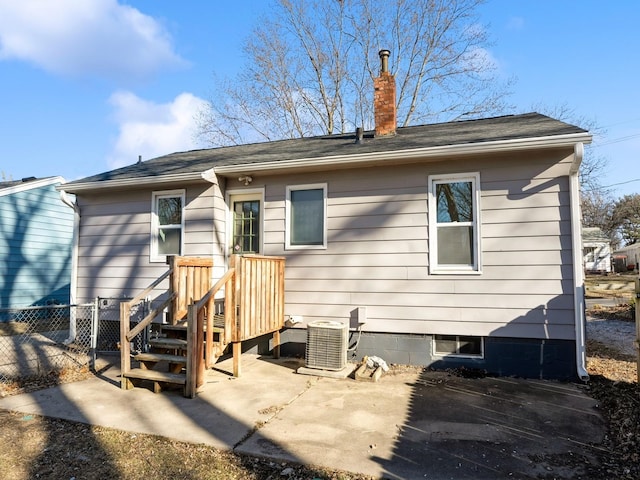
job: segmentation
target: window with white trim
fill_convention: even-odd
[[[152,199],[150,262],[165,262],[167,255],[181,255],[183,250],[184,233],[184,220],[185,190],[176,190],[172,191],[167,191],[153,192]]]
[[[439,356],[474,357],[482,358],[484,356],[483,345],[483,337],[474,336],[442,335],[434,335],[433,340],[433,349],[434,355]]]
[[[327,247],[327,223],[326,219],[327,201],[327,184],[315,184],[311,185],[287,186],[286,213],[286,249],[322,249]]]
[[[479,224],[479,173],[429,176],[429,260],[431,273],[479,273],[481,269]]]

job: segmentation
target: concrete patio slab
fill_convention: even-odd
[[[414,368],[383,375],[378,382],[358,382],[351,378],[341,379],[295,374],[303,362],[295,359],[276,360],[245,354],[242,358],[242,377],[233,379],[231,360],[220,361],[206,376],[206,381],[196,399],[184,399],[179,391],[156,394],[146,389],[120,390],[117,366],[108,366],[95,378],[27,394],[0,399],[0,409],[60,418],[135,432],[159,435],[183,441],[205,444],[242,453],[339,469],[392,479],[435,478],[533,478],[546,475],[569,478],[579,473],[581,466],[553,460],[567,455],[590,458],[596,454],[605,432],[604,422],[595,410],[595,401],[586,395],[575,384],[505,378],[463,378],[442,372],[422,372]]]

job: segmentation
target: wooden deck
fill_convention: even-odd
[[[133,299],[121,304],[121,351],[122,389],[129,389],[143,381],[152,381],[154,391],[160,391],[165,384],[183,385],[185,396],[193,398],[198,388],[203,383],[204,371],[212,366],[228,345],[232,344],[234,376],[239,376],[241,347],[243,341],[269,334],[274,336],[274,355],[279,356],[280,332],[284,325],[284,257],[239,256],[233,255],[230,260],[230,269],[211,287],[212,262],[209,258],[189,257],[171,257],[168,262],[169,270]],[[169,277],[169,289],[165,293],[167,299],[133,328],[129,330],[131,309],[151,293],[161,282]],[[151,339],[150,343],[154,351],[131,356],[130,342],[167,308],[167,323],[161,326],[161,336]],[[224,290],[224,313],[216,312],[216,294]],[[140,363],[141,368],[132,369],[131,364],[132,357]],[[160,366],[167,371],[154,370]]]

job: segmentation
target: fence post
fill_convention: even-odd
[[[97,355],[97,341],[99,325],[99,297],[96,297],[93,302],[91,318],[90,345],[90,353],[91,363],[90,368],[94,371],[96,367]]]
[[[195,398],[196,393],[197,373],[198,368],[197,355],[198,348],[197,347],[197,305],[193,304],[188,305],[187,324],[187,353],[186,374],[185,397],[190,398]]]
[[[195,350],[197,362],[196,381],[196,389],[200,387],[204,384],[204,375],[205,369],[204,354],[205,350],[204,337],[205,313],[203,310],[198,311],[196,308],[197,330],[196,340],[197,342],[197,347]]]
[[[206,325],[205,342],[205,368],[210,369],[213,364],[212,356],[213,352],[213,344],[214,312],[214,301],[213,294],[209,299],[206,306],[206,314],[205,321]]]
[[[637,382],[640,383],[640,304],[640,275],[636,280],[636,300],[634,305],[636,312],[636,350],[638,357],[636,364],[636,368],[637,372],[636,374],[637,378]]]
[[[129,373],[130,367],[130,343],[127,338],[129,331],[130,314],[131,306],[129,302],[120,302],[120,339],[121,361],[121,389],[125,390],[130,388],[130,380],[125,376]]]

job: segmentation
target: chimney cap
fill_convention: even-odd
[[[385,73],[388,72],[388,58],[390,55],[391,51],[387,49],[383,49],[379,51],[379,55],[381,62],[381,73]]]

